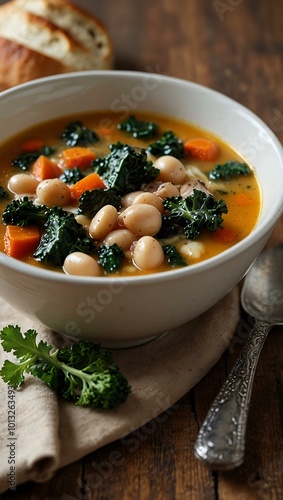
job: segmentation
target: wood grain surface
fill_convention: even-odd
[[[226,351],[218,363],[199,384],[159,418],[121,441],[115,442],[56,473],[53,479],[47,483],[39,485],[29,483],[18,488],[16,494],[8,493],[1,495],[3,500],[14,498],[18,500],[78,500],[230,500],[283,499],[283,328],[274,328],[268,338],[260,359],[255,379],[248,422],[246,460],[241,467],[231,472],[217,473],[205,468],[194,458],[193,447],[201,423],[233,364],[250,327],[249,323],[244,317],[236,330],[234,346]],[[93,11],[107,26],[112,38],[115,54],[115,69],[152,71],[186,79],[211,87],[237,100],[258,114],[282,141],[283,137],[283,78],[282,65],[283,43],[283,0],[119,0],[85,0],[75,2]],[[283,218],[277,225],[268,245],[272,245],[283,241]]]

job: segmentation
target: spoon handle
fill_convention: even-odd
[[[272,324],[262,321],[257,321],[249,335],[244,345],[240,355],[233,369],[212,405],[200,430],[195,445],[195,455],[203,464],[215,469],[222,470],[227,470],[232,469],[241,465],[244,459],[245,447],[245,438],[247,418],[252,386],[255,372],[260,353]]]

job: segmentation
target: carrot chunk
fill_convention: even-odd
[[[101,188],[105,189],[106,187],[103,181],[97,173],[91,173],[80,180],[72,186],[70,188],[72,196],[77,200],[79,199],[79,198],[85,191],[90,190]]]
[[[24,227],[8,225],[5,232],[4,239],[4,252],[8,255],[15,258],[20,259],[29,255],[33,253],[39,244],[40,240],[40,234],[39,229],[35,226],[24,226]]]
[[[67,149],[62,151],[62,157],[65,168],[72,169],[77,166],[80,169],[84,169],[90,166],[92,161],[96,159],[96,155],[93,151],[88,148],[82,147],[75,147]]]
[[[113,132],[115,130],[109,127],[100,127],[98,130],[98,134],[99,132],[102,136],[107,135],[111,135]]]
[[[44,142],[42,140],[38,139],[32,139],[28,140],[23,143],[22,142],[21,148],[22,152],[28,153],[40,150],[44,146]]]
[[[59,177],[62,172],[62,171],[55,162],[51,161],[50,159],[43,155],[40,155],[34,163],[31,172],[33,176],[39,180],[43,180],[56,178]]]
[[[204,160],[208,161],[213,160],[217,157],[218,149],[216,144],[212,140],[204,138],[194,138],[189,140],[184,143],[184,149],[187,154],[192,157],[196,159]]]

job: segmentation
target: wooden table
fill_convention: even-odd
[[[11,493],[3,494],[2,499],[30,500],[34,499],[91,500],[173,500],[178,499],[221,500],[283,499],[283,328],[274,328],[265,345],[258,365],[251,402],[247,434],[247,449],[245,464],[232,472],[218,473],[204,468],[194,456],[193,448],[199,427],[235,360],[247,331],[243,320],[238,329],[233,352],[228,350],[217,364],[199,384],[161,417],[150,433],[140,429],[130,437],[136,445],[131,446],[116,442],[57,472],[52,480],[42,485],[27,484],[19,487],[15,497]],[[191,80],[218,90],[242,103],[259,115],[282,141],[283,137],[283,80],[282,63],[283,41],[283,0],[121,0],[117,2],[110,0],[85,0],[76,2],[92,10],[107,24],[113,40],[117,69],[151,71]],[[272,235],[269,246],[283,240],[283,217]],[[112,450],[119,450],[121,459],[119,464],[110,466],[108,458]],[[99,476],[94,476],[94,470],[99,470]]]

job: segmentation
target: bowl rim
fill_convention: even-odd
[[[272,215],[268,214],[262,224],[256,226],[247,236],[232,247],[208,259],[180,269],[157,272],[139,276],[99,276],[95,277],[68,275],[60,272],[41,268],[16,259],[0,252],[0,266],[5,267],[35,279],[41,279],[58,283],[95,284],[103,283],[107,285],[115,281],[124,284],[150,283],[157,281],[164,282],[206,271],[211,268],[223,264],[232,258],[243,253],[250,247],[257,243],[268,230],[274,226],[274,213],[278,214],[276,221],[283,212],[283,175],[282,176],[281,195],[274,203]],[[162,74],[139,71],[115,70],[88,70],[49,76],[32,80],[0,92],[0,101],[5,100],[10,96],[16,95],[34,88],[40,87],[50,83],[54,83],[67,80],[78,80],[92,78],[114,78],[138,79],[154,75],[163,83],[178,85],[196,89],[215,97],[244,111],[245,115],[256,122],[261,129],[266,133],[278,155],[281,159],[282,173],[283,174],[283,148],[277,136],[263,120],[247,107],[230,97],[212,88],[189,80]]]

